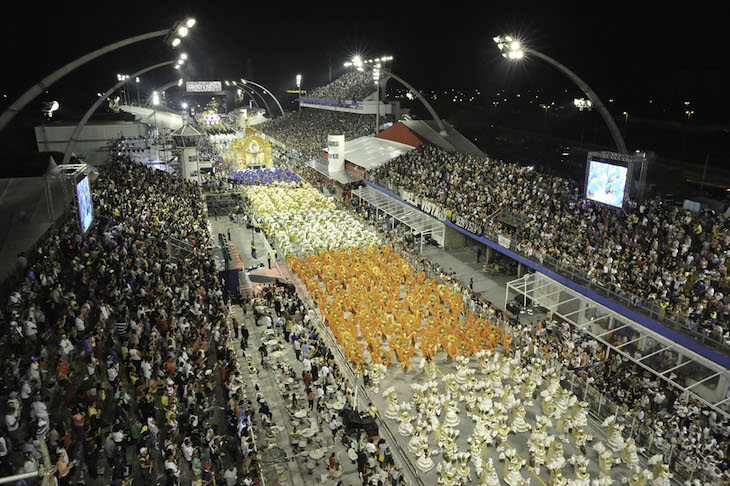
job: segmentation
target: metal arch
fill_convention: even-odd
[[[128,38],[124,40],[103,47],[85,55],[65,65],[44,78],[29,89],[24,93],[5,110],[0,117],[0,133],[5,127],[15,116],[19,112],[41,93],[56,82],[77,68],[90,61],[98,57],[131,44],[156,37],[163,37],[169,33],[172,29],[164,29]]]
[[[440,135],[447,136],[448,132],[447,132],[443,122],[439,117],[433,108],[421,94],[421,93],[404,80],[391,72],[381,68],[377,68],[386,76],[382,79],[383,87],[387,87],[387,80],[391,77],[397,81],[409,90],[414,93],[431,115],[439,127]],[[375,69],[374,67],[368,64],[363,64],[371,69]]]
[[[268,113],[273,117],[273,113],[270,108],[264,97],[259,93],[255,90],[246,86],[236,86],[247,92],[256,103],[256,104],[258,108],[258,101],[257,103],[253,95],[254,94],[256,94],[261,100],[264,104]]]
[[[175,81],[173,81],[164,85],[156,90],[159,94],[163,93],[167,90],[178,85],[179,81],[179,79]],[[147,101],[146,106],[151,106],[152,104],[151,98],[148,98]]]
[[[578,76],[565,66],[552,58],[535,50],[529,49],[524,49],[525,54],[531,54],[547,62],[562,72],[572,80],[590,99],[593,107],[597,109],[607,125],[611,134],[618,151],[623,154],[628,154],[625,142],[614,120],[596,93]]]
[[[122,86],[125,81],[119,81],[94,102],[79,122],[74,131],[67,145],[62,164],[67,164],[71,156],[72,150],[79,135],[91,116],[98,108],[111,94]],[[176,60],[172,60],[153,65],[145,68],[129,76],[131,77],[136,77],[158,68],[174,64]]]
[[[260,106],[258,102],[249,91],[246,90],[246,92],[251,98],[251,99],[258,109]],[[244,97],[242,95],[241,97],[241,101],[244,101]],[[262,100],[263,102],[263,99]]]
[[[278,106],[281,112],[282,116],[285,116],[285,113],[281,105],[278,100],[271,91],[266,88],[263,86],[257,83],[247,79],[241,78],[242,83],[245,85],[250,83],[251,84],[258,87],[263,90],[265,94],[269,94],[274,100]],[[273,112],[272,115],[273,117]]]
[[[180,81],[178,78],[178,80],[167,83],[157,90],[159,92],[157,93],[162,93],[169,89],[178,85]]]

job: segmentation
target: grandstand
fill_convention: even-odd
[[[730,484],[730,279],[726,271],[730,226],[722,212],[689,210],[663,200],[627,201],[619,209],[587,199],[580,183],[488,156],[451,126],[442,132],[436,122],[403,120],[393,104],[386,129],[375,130],[373,78],[354,71],[310,92],[298,111],[254,125],[274,146],[275,168],[208,173],[203,184],[146,165],[154,138],[121,139],[90,187],[95,222],[87,232],[79,231],[74,198],[53,196],[62,211],[43,222],[39,181],[6,180],[0,185],[3,221],[33,223],[24,233],[4,235],[0,242],[13,253],[3,296],[2,398],[5,426],[0,437],[0,472],[16,482],[54,477],[59,484],[230,484],[491,485],[611,485]],[[197,154],[214,161],[237,130],[226,123],[198,130],[189,125]],[[344,163],[336,171],[328,159],[330,135],[344,136]],[[22,205],[32,209],[24,219],[12,214]]]

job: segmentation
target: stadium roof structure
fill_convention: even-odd
[[[352,191],[352,195],[368,203],[379,210],[384,212],[397,221],[404,224],[409,227],[414,234],[421,236],[421,250],[423,243],[423,237],[429,235],[440,234],[443,239],[445,231],[445,225],[441,221],[410,205],[383,192],[368,185],[364,185]]]
[[[345,143],[345,158],[347,161],[357,165],[368,171],[378,168],[390,160],[402,155],[415,148],[414,146],[399,142],[387,139],[369,136],[364,136]]]
[[[389,140],[400,143],[412,146],[413,147],[417,147],[424,144],[425,142],[402,122],[396,122],[391,126],[380,132],[376,136],[376,138]]]
[[[204,134],[190,124],[184,124],[179,128],[174,131],[170,134],[171,136],[192,137],[198,137]]]
[[[486,154],[450,125],[444,124],[448,135],[444,136],[439,133],[439,128],[436,122],[432,120],[413,120],[399,122],[404,125],[420,139],[426,142],[440,147],[450,152],[455,152],[475,155],[486,158]]]
[[[634,363],[647,372],[673,385],[678,391],[687,393],[724,416],[730,418],[730,397],[727,393],[730,373],[727,369],[673,341],[573,290],[542,273],[536,272],[507,283],[505,298],[505,308],[510,295],[522,295],[559,318],[571,324],[579,331],[595,339],[606,348],[607,354],[618,353],[626,361]]]

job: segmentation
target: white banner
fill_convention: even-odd
[[[506,236],[498,236],[498,244],[508,249],[509,249],[511,242],[510,238],[504,237]]]

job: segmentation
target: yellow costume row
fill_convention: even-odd
[[[473,315],[471,311],[461,318],[464,309],[460,295],[420,273],[416,274],[410,264],[388,246],[373,246],[366,248],[350,248],[310,255],[305,258],[288,257],[287,262],[306,286],[348,359],[359,368],[365,367],[368,354],[374,363],[389,365],[394,354],[405,372],[411,365],[410,359],[418,348],[424,357],[433,359],[441,348],[453,359],[460,355],[468,356],[481,350],[491,350],[500,345],[508,354],[511,335],[505,336],[501,328]]]

